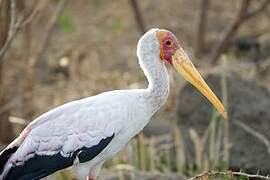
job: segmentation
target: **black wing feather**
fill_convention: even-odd
[[[12,154],[16,152],[18,148],[18,146],[14,146],[14,147],[6,149],[3,150],[0,154],[0,174],[2,174],[4,167],[6,163]]]
[[[98,144],[88,148],[89,147],[83,147],[79,149],[72,153],[72,155],[68,157],[63,157],[60,153],[60,152],[54,155],[50,156],[42,155],[43,156],[37,155],[25,162],[23,165],[19,166],[15,166],[11,168],[4,180],[37,180],[41,178],[45,177],[59,170],[64,169],[73,165],[74,161],[77,157],[79,158],[79,162],[81,163],[92,160],[95,157],[104,149],[106,148],[109,143],[110,143],[114,136],[114,133],[112,136],[102,139]]]

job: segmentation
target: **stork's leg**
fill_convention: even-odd
[[[87,176],[86,180],[95,180],[94,177],[90,176]]]
[[[93,165],[94,164],[81,163],[83,164],[75,164],[73,167],[73,168],[77,175],[78,179],[83,180],[97,180],[102,164],[103,166],[104,161],[102,161],[97,164]]]
[[[97,180],[98,177],[101,169],[102,164],[103,166],[104,161],[103,161],[99,163],[94,165],[91,169],[88,177],[89,179],[90,180]]]
[[[73,166],[73,168],[77,175],[77,178],[80,180],[86,180],[86,176],[87,178],[89,174],[89,171],[91,167],[90,167],[86,164],[77,164]]]

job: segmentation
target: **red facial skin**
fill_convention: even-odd
[[[157,32],[157,36],[159,41],[160,47],[160,56],[161,60],[165,60],[169,63],[172,64],[172,57],[174,54],[176,50],[180,48],[180,45],[177,39],[171,32],[163,30],[161,30]]]

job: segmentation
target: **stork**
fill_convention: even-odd
[[[211,90],[193,65],[176,38],[172,33],[166,30],[158,29],[151,29],[142,36],[139,41],[137,47],[137,54],[140,66],[147,78],[149,84],[146,89],[118,90],[106,92],[90,97],[70,102],[49,111],[43,114],[30,123],[15,140],[6,147],[0,154],[0,180],[31,180],[43,178],[59,170],[72,166],[77,174],[79,179],[96,179],[102,166],[106,160],[110,159],[126,145],[130,139],[140,132],[145,126],[153,115],[166,101],[169,94],[169,79],[165,63],[169,63],[205,96],[217,109],[224,118],[227,119],[227,114],[223,106],[219,100]]]

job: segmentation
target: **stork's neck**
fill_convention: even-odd
[[[169,80],[167,70],[164,63],[162,62],[161,61],[159,55],[158,56],[156,52],[153,52],[149,51],[149,48],[143,48],[138,55],[139,61],[142,68],[146,76],[149,83],[147,90],[146,88],[144,94],[145,99],[149,102],[152,108],[152,111],[155,112],[165,103],[168,97],[169,91]]]

